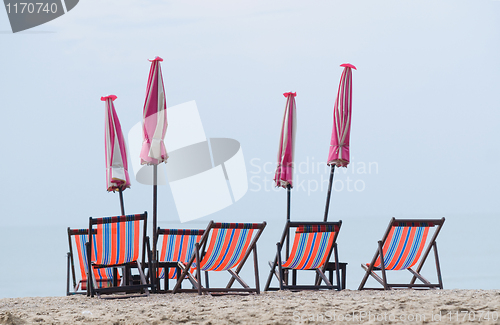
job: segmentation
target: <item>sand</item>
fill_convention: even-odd
[[[0,299],[0,324],[191,324],[286,324],[301,323],[386,324],[403,323],[426,324],[444,324],[469,323],[500,324],[500,290],[433,290],[419,291],[411,290],[389,291],[359,291],[345,290],[341,292],[330,291],[314,292],[306,291],[293,293],[288,291],[265,293],[258,295],[213,297],[208,295],[200,296],[191,293],[152,295],[148,297],[112,300],[107,300],[83,296],[61,297],[12,298]]]

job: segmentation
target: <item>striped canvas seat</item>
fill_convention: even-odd
[[[292,222],[288,221],[285,227],[281,240],[277,245],[278,249],[274,262],[270,262],[271,269],[264,291],[280,289],[291,289],[296,290],[313,289],[334,289],[341,290],[338,262],[338,257],[336,241],[342,222]],[[296,285],[297,270],[314,270],[317,274],[317,279],[313,285]],[[333,285],[326,277],[324,273],[328,265],[330,257],[334,252],[337,284]],[[294,240],[288,257],[282,264],[282,251],[284,244],[290,237],[290,230],[295,228]],[[279,288],[272,288],[270,287],[273,276],[277,278],[279,282]],[[292,284],[288,284],[288,270],[292,270],[293,279]],[[326,285],[321,285],[322,280]]]
[[[123,265],[137,260],[140,252],[140,241],[141,229],[140,220],[136,219],[134,215],[129,215],[122,219],[124,220],[118,221],[117,217],[105,217],[98,221],[97,226],[97,233],[94,237],[93,244],[93,251],[95,254],[95,265],[100,266]]]
[[[68,228],[68,236],[70,251],[69,255],[73,281],[73,292],[69,291],[69,285],[68,286],[67,295],[78,293],[84,293],[78,290],[86,290],[87,274],[88,270],[87,253],[85,246],[88,241],[88,229],[72,229]],[[98,287],[103,288],[112,286],[113,280],[113,269],[111,268],[94,269],[94,277],[96,278]],[[73,250],[73,241],[75,245],[81,277],[79,281],[76,280],[76,274],[74,265]],[[117,281],[120,279],[119,274],[117,274]],[[95,234],[92,235],[95,241]],[[69,277],[67,282],[69,283]]]
[[[313,226],[306,226],[302,225],[297,228],[290,256],[283,264],[283,268],[287,268],[303,270],[308,269],[316,269],[324,265],[332,248],[336,234],[339,230],[339,227],[334,225],[326,226],[317,225]]]
[[[399,288],[397,287],[408,288],[420,287],[433,288],[442,288],[442,282],[437,251],[436,239],[444,222],[444,218],[435,220],[425,219],[416,219],[412,220],[398,219],[393,218],[389,224],[383,238],[379,243],[379,247],[371,263],[361,264],[366,273],[358,289],[373,289],[364,287],[369,276],[371,276],[386,289]],[[434,252],[439,283],[433,284],[423,277],[420,272],[427,257],[432,248]],[[387,282],[386,271],[393,270],[408,270],[413,275],[412,279],[409,283],[399,284],[392,284]],[[382,271],[382,277],[381,277],[374,271]],[[418,278],[422,283],[416,284]],[[418,264],[417,268],[413,271],[413,267]]]
[[[252,228],[255,224],[230,224],[216,223],[214,227],[207,252],[201,262],[200,267],[202,271],[223,271],[237,267],[249,250],[254,231],[259,228]]]
[[[142,214],[118,216],[89,219],[89,230],[97,232],[90,240],[93,261],[91,263],[88,255],[87,257],[88,263],[92,265],[94,273],[104,268],[123,266],[129,269],[134,268],[138,269],[141,280],[141,285],[132,288],[130,283],[125,283],[122,288],[112,288],[106,292],[106,288],[100,288],[96,285],[99,279],[96,275],[93,278],[93,287],[90,294],[97,293],[99,296],[101,293],[116,292],[120,289],[124,291],[130,291],[134,289],[144,289],[146,285],[142,267],[145,263],[147,212]],[[139,260],[142,252],[142,262]],[[149,294],[146,289],[146,294]]]
[[[194,252],[195,244],[199,242],[205,230],[189,229],[160,229],[159,227],[157,232],[161,249],[159,257],[159,263],[170,262],[179,262],[186,264]],[[169,268],[168,277],[170,279],[175,279],[178,275],[178,268],[174,267]],[[165,268],[159,268],[158,273],[158,279],[165,279]],[[194,271],[194,265],[191,270]]]
[[[200,242],[195,244],[194,252],[190,258],[186,265],[182,265],[183,271],[173,291],[175,293],[181,290],[181,281],[187,276],[200,295],[203,292],[225,292],[242,291],[259,293],[258,270],[256,252],[256,245],[257,241],[265,227],[267,223],[216,223],[211,221],[201,237]],[[201,271],[228,271],[232,276],[228,284],[225,288],[206,288],[201,286]],[[252,251],[254,254],[254,267],[256,279],[256,288],[250,288],[238,274]],[[243,288],[230,288],[236,279]],[[193,269],[197,269],[194,275]]]
[[[383,250],[385,269],[388,270],[403,270],[411,267],[415,265],[419,259],[425,246],[430,227],[434,227],[434,223],[430,222],[399,222],[392,225],[389,233],[384,243]],[[374,267],[380,269],[381,265],[380,256],[376,260]]]

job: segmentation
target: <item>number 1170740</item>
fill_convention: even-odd
[[[461,312],[455,311],[457,312],[447,312],[446,317],[451,321],[471,321],[469,322],[475,321],[479,322],[484,321],[486,322],[491,321],[496,321],[500,318],[497,312],[485,311],[459,311]]]
[[[28,3],[17,2],[13,3],[7,3],[6,6],[8,14],[14,13],[15,14],[20,14],[27,13],[31,14],[50,13],[56,13],[58,9],[56,3]]]

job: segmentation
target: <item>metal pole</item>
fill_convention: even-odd
[[[329,185],[327,195],[326,205],[325,210],[324,218],[324,222],[326,222],[328,218],[329,209],[331,193],[332,185],[333,181],[335,164],[332,164],[331,167],[331,171],[329,181]]]
[[[153,219],[153,269],[156,269],[157,252],[156,252],[157,230],[157,165],[153,165]]]
[[[292,185],[288,184],[287,189],[287,226],[290,221],[290,217],[291,195],[291,186]],[[289,226],[287,228],[286,245],[286,249],[285,254],[286,252],[286,259],[284,260],[288,260],[289,256],[290,236]],[[286,284],[288,285],[288,270],[284,270],[284,279]]]
[[[121,211],[121,215],[125,215],[125,212],[123,198],[123,193],[121,188],[119,188],[119,193],[120,203]]]
[[[288,184],[287,189],[287,223],[290,222],[290,218],[291,196],[291,186],[292,185]],[[286,238],[286,260],[288,260],[289,256],[289,241],[290,243],[289,235],[289,231]]]
[[[156,250],[157,242],[157,165],[153,165],[153,249],[152,254],[153,252],[152,271],[151,269],[152,288],[153,292],[156,292],[157,278],[156,280],[157,270],[157,248]]]

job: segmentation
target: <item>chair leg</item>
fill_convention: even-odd
[[[197,278],[198,288],[198,294],[202,296],[201,279],[200,260],[199,251],[199,247],[200,249],[199,243],[196,243],[195,245],[196,263],[197,275],[196,273]]]
[[[130,267],[127,265],[126,265],[123,270],[124,274],[124,282],[127,287],[130,283]]]
[[[365,271],[365,275],[364,275],[362,280],[358,288],[358,290],[363,290],[367,280],[371,273],[373,269],[373,263],[368,267],[367,267],[363,264],[361,264],[361,266]],[[378,252],[378,249],[377,250]]]
[[[89,270],[91,274],[91,297],[95,297],[93,296],[96,295],[99,297],[100,297],[100,295],[99,291],[96,291],[96,288],[100,288],[98,282],[97,284],[97,279],[95,278],[93,270],[91,264],[89,267]]]
[[[438,279],[438,281],[440,289],[443,289],[443,283],[441,273],[439,260],[437,246],[437,242],[434,242],[433,247],[434,245],[434,251],[436,267]]]
[[[341,285],[340,278],[340,267],[338,255],[337,243],[335,243],[334,246],[334,257],[336,265],[336,278],[338,290],[339,291],[343,290],[342,283]]]
[[[178,262],[179,265],[182,272],[180,278],[178,275],[176,285],[174,286],[173,293],[175,293],[180,289],[182,289],[182,283],[181,278],[184,279],[187,277],[191,284],[194,289],[198,289],[198,284],[196,278],[189,272],[188,271],[187,267],[185,266],[180,262]]]
[[[147,285],[147,284],[142,268],[140,261],[141,260],[137,260],[138,269],[140,277],[141,283],[143,285]],[[147,287],[144,288],[146,289],[144,289],[147,296],[149,296],[149,291]]]
[[[116,287],[118,284],[118,280],[117,282],[118,276],[118,271],[116,267],[113,268],[113,273],[112,286]]]
[[[69,296],[70,294],[70,261],[70,254],[68,251],[67,256],[67,276],[66,291],[66,295]]]
[[[315,275],[315,279],[314,283],[317,287],[318,286],[321,284],[321,279],[318,275],[317,272]]]
[[[439,260],[437,248],[437,243],[435,240],[431,246],[434,251],[434,253],[436,269],[438,280],[439,288],[443,290],[443,285],[441,273]],[[422,260],[415,271],[409,269],[412,273],[415,272],[414,276],[410,282],[410,284],[414,284],[417,278],[418,278],[416,274],[420,274],[419,273],[423,266],[426,259],[422,259]],[[427,256],[428,255],[424,256],[427,257]]]
[[[389,288],[387,284],[387,280],[385,266],[383,252],[382,241],[378,241],[379,251],[381,266],[382,276],[384,284],[384,289],[386,290],[390,289]]]
[[[183,271],[183,269],[181,269],[178,265],[177,270],[178,272],[176,274],[177,281],[179,282],[179,280],[181,277],[181,275]],[[178,288],[182,289],[182,281],[180,281],[180,287]]]
[[[384,282],[382,278],[377,274],[376,274],[372,268],[370,268],[363,264],[361,264],[361,266],[365,271],[366,272],[370,275],[382,286],[384,286]],[[357,290],[360,290],[365,289],[363,288],[359,289]]]
[[[257,246],[255,245],[253,251],[254,249],[254,264],[255,278],[255,282],[256,290],[257,294],[260,294],[260,289],[259,276],[258,265],[257,250]]]
[[[347,266],[345,264],[344,267],[342,269],[342,281],[341,279],[342,286],[342,290],[345,289],[346,289],[346,270]]]
[[[333,286],[332,283],[331,283],[320,269],[316,269],[316,272],[319,277],[324,281],[327,286]],[[321,283],[318,285],[319,286]]]
[[[270,286],[271,280],[272,282],[272,277],[276,275],[277,259],[277,255],[273,263],[269,265],[271,269],[265,286],[264,291],[268,291]]]
[[[91,248],[89,243],[86,243],[87,257],[87,296],[94,297],[93,282],[93,277],[91,257]]]
[[[281,256],[281,244],[279,243],[277,243],[277,254],[278,260],[279,276],[279,280],[280,290],[282,290],[284,289],[283,282],[283,276],[284,276],[283,272]]]
[[[240,283],[245,289],[250,289],[250,286],[237,274],[232,270],[230,269],[228,270],[227,270],[236,281]]]
[[[411,273],[412,273],[412,275],[419,279],[419,280],[425,284],[429,285],[431,284],[430,281],[429,281],[419,274],[415,272],[412,268],[408,268],[407,270]]]

